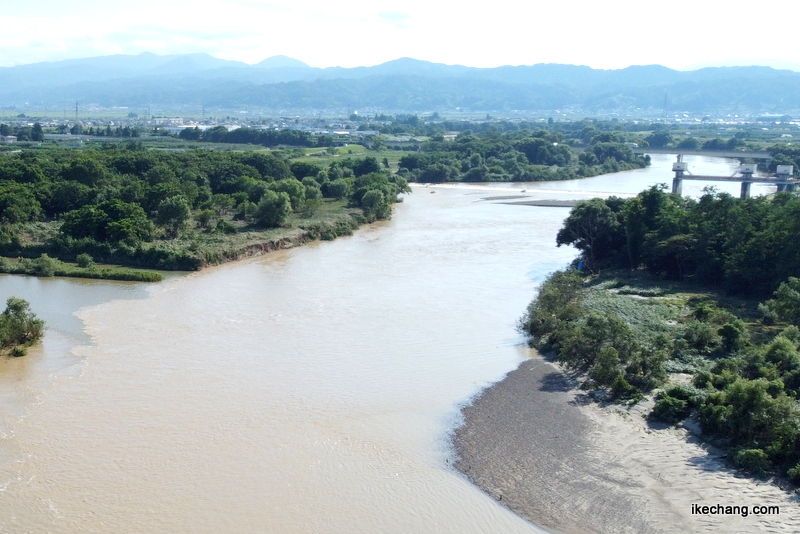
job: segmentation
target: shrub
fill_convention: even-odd
[[[77,255],[76,260],[77,265],[82,268],[89,268],[95,265],[92,257],[86,253],[82,253]]]
[[[226,234],[233,234],[237,233],[237,227],[224,219],[219,219],[216,225],[216,230]]]
[[[770,470],[771,464],[767,455],[762,449],[744,449],[737,452],[734,458],[735,465],[747,471],[748,473],[759,476],[763,475]]]
[[[282,225],[292,210],[291,200],[288,194],[284,192],[267,191],[262,198],[257,207],[254,214],[255,221],[260,225],[269,228],[278,227]]]
[[[629,401],[633,403],[637,402],[643,398],[642,393],[634,386],[627,382],[623,376],[618,376],[614,382],[611,393],[614,400]]]
[[[663,394],[656,402],[651,413],[652,417],[669,424],[675,424],[687,417],[690,409],[688,402],[685,400],[673,397],[667,394]]]
[[[38,276],[49,277],[54,276],[59,265],[59,260],[50,257],[46,254],[42,254],[38,259],[34,260],[34,274]]]
[[[796,484],[800,484],[800,463],[799,463],[793,467],[787,470],[787,474],[792,481]]]
[[[30,310],[30,306],[28,302],[20,298],[12,297],[7,300],[7,307],[0,315],[0,347],[9,347],[29,345],[39,340],[42,336],[44,332],[44,322],[36,317]]]

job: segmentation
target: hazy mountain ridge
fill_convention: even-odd
[[[376,108],[389,111],[415,111],[460,109],[475,111],[549,110],[569,108],[588,112],[664,108],[665,96],[668,110],[706,113],[789,112],[800,110],[800,73],[766,67],[711,67],[693,71],[677,71],[658,65],[633,66],[616,70],[600,70],[583,66],[547,64],[477,68],[402,58],[371,67],[341,68],[315,68],[285,56],[274,56],[254,65],[197,54],[162,56],[147,53],[134,56],[119,55],[0,68],[0,106],[71,106],[75,101],[102,106],[210,106],[224,108],[252,106],[264,109],[293,109]]]

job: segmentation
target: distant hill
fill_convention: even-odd
[[[215,58],[207,54],[160,56],[146,53],[134,56],[118,55],[0,68],[0,107],[70,107],[77,101],[83,105],[182,108],[202,105],[230,109],[246,106],[267,110],[308,110],[375,109],[390,112],[448,111],[457,109],[479,112],[497,112],[515,110],[541,111],[563,109],[585,113],[661,111],[666,98],[670,112],[687,111],[697,113],[794,113],[800,111],[800,73],[763,67],[713,67],[690,71],[678,71],[657,65],[636,66],[615,70],[600,70],[582,66],[552,64],[475,68],[402,58],[371,67],[317,69],[287,56],[274,56],[254,65]]]

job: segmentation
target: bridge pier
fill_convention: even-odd
[[[757,172],[757,164],[742,164],[740,172],[741,172],[743,180],[742,179],[740,197],[743,201],[750,198],[751,187],[753,175]]]
[[[688,170],[688,166],[686,162],[683,161],[683,156],[679,154],[677,157],[677,161],[673,163],[673,167],[672,169],[675,173],[672,184],[672,194],[682,195],[682,179],[684,172]]]
[[[702,180],[736,182],[741,182],[740,199],[745,200],[751,197],[751,187],[753,183],[764,183],[777,185],[778,191],[797,192],[800,179],[793,178],[793,165],[778,165],[777,171],[774,177],[757,177],[757,165],[752,163],[742,164],[740,171],[741,176],[715,176],[695,175],[690,173],[682,155],[677,155],[677,161],[673,163],[672,169],[675,174],[672,184],[672,194],[682,195],[682,181],[687,180]]]
[[[740,197],[743,201],[750,198],[750,193],[752,182],[746,181],[741,182],[741,188]]]
[[[682,195],[682,181],[680,177],[677,176],[673,178],[672,185],[672,194],[681,195]]]

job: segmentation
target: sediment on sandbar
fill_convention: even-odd
[[[562,368],[539,357],[525,361],[501,381],[486,389],[463,411],[464,424],[453,433],[453,444],[458,458],[455,467],[485,492],[522,517],[549,530],[565,534],[602,533],[795,532],[800,518],[797,496],[780,489],[773,480],[752,480],[729,466],[723,452],[703,442],[684,428],[649,423],[643,406],[598,405],[577,389]],[[730,514],[696,514],[694,505],[739,506],[747,511]],[[766,514],[755,511],[766,505],[777,509]]]
[[[491,496],[519,515],[549,530],[566,534],[618,532],[658,532],[648,524],[643,504],[613,487],[625,482],[615,479],[614,463],[599,464],[595,461],[591,436],[594,424],[580,409],[568,378],[559,368],[542,359],[526,360],[501,381],[488,388],[471,405],[463,408],[464,424],[454,432],[454,446],[458,457],[456,468]]]

